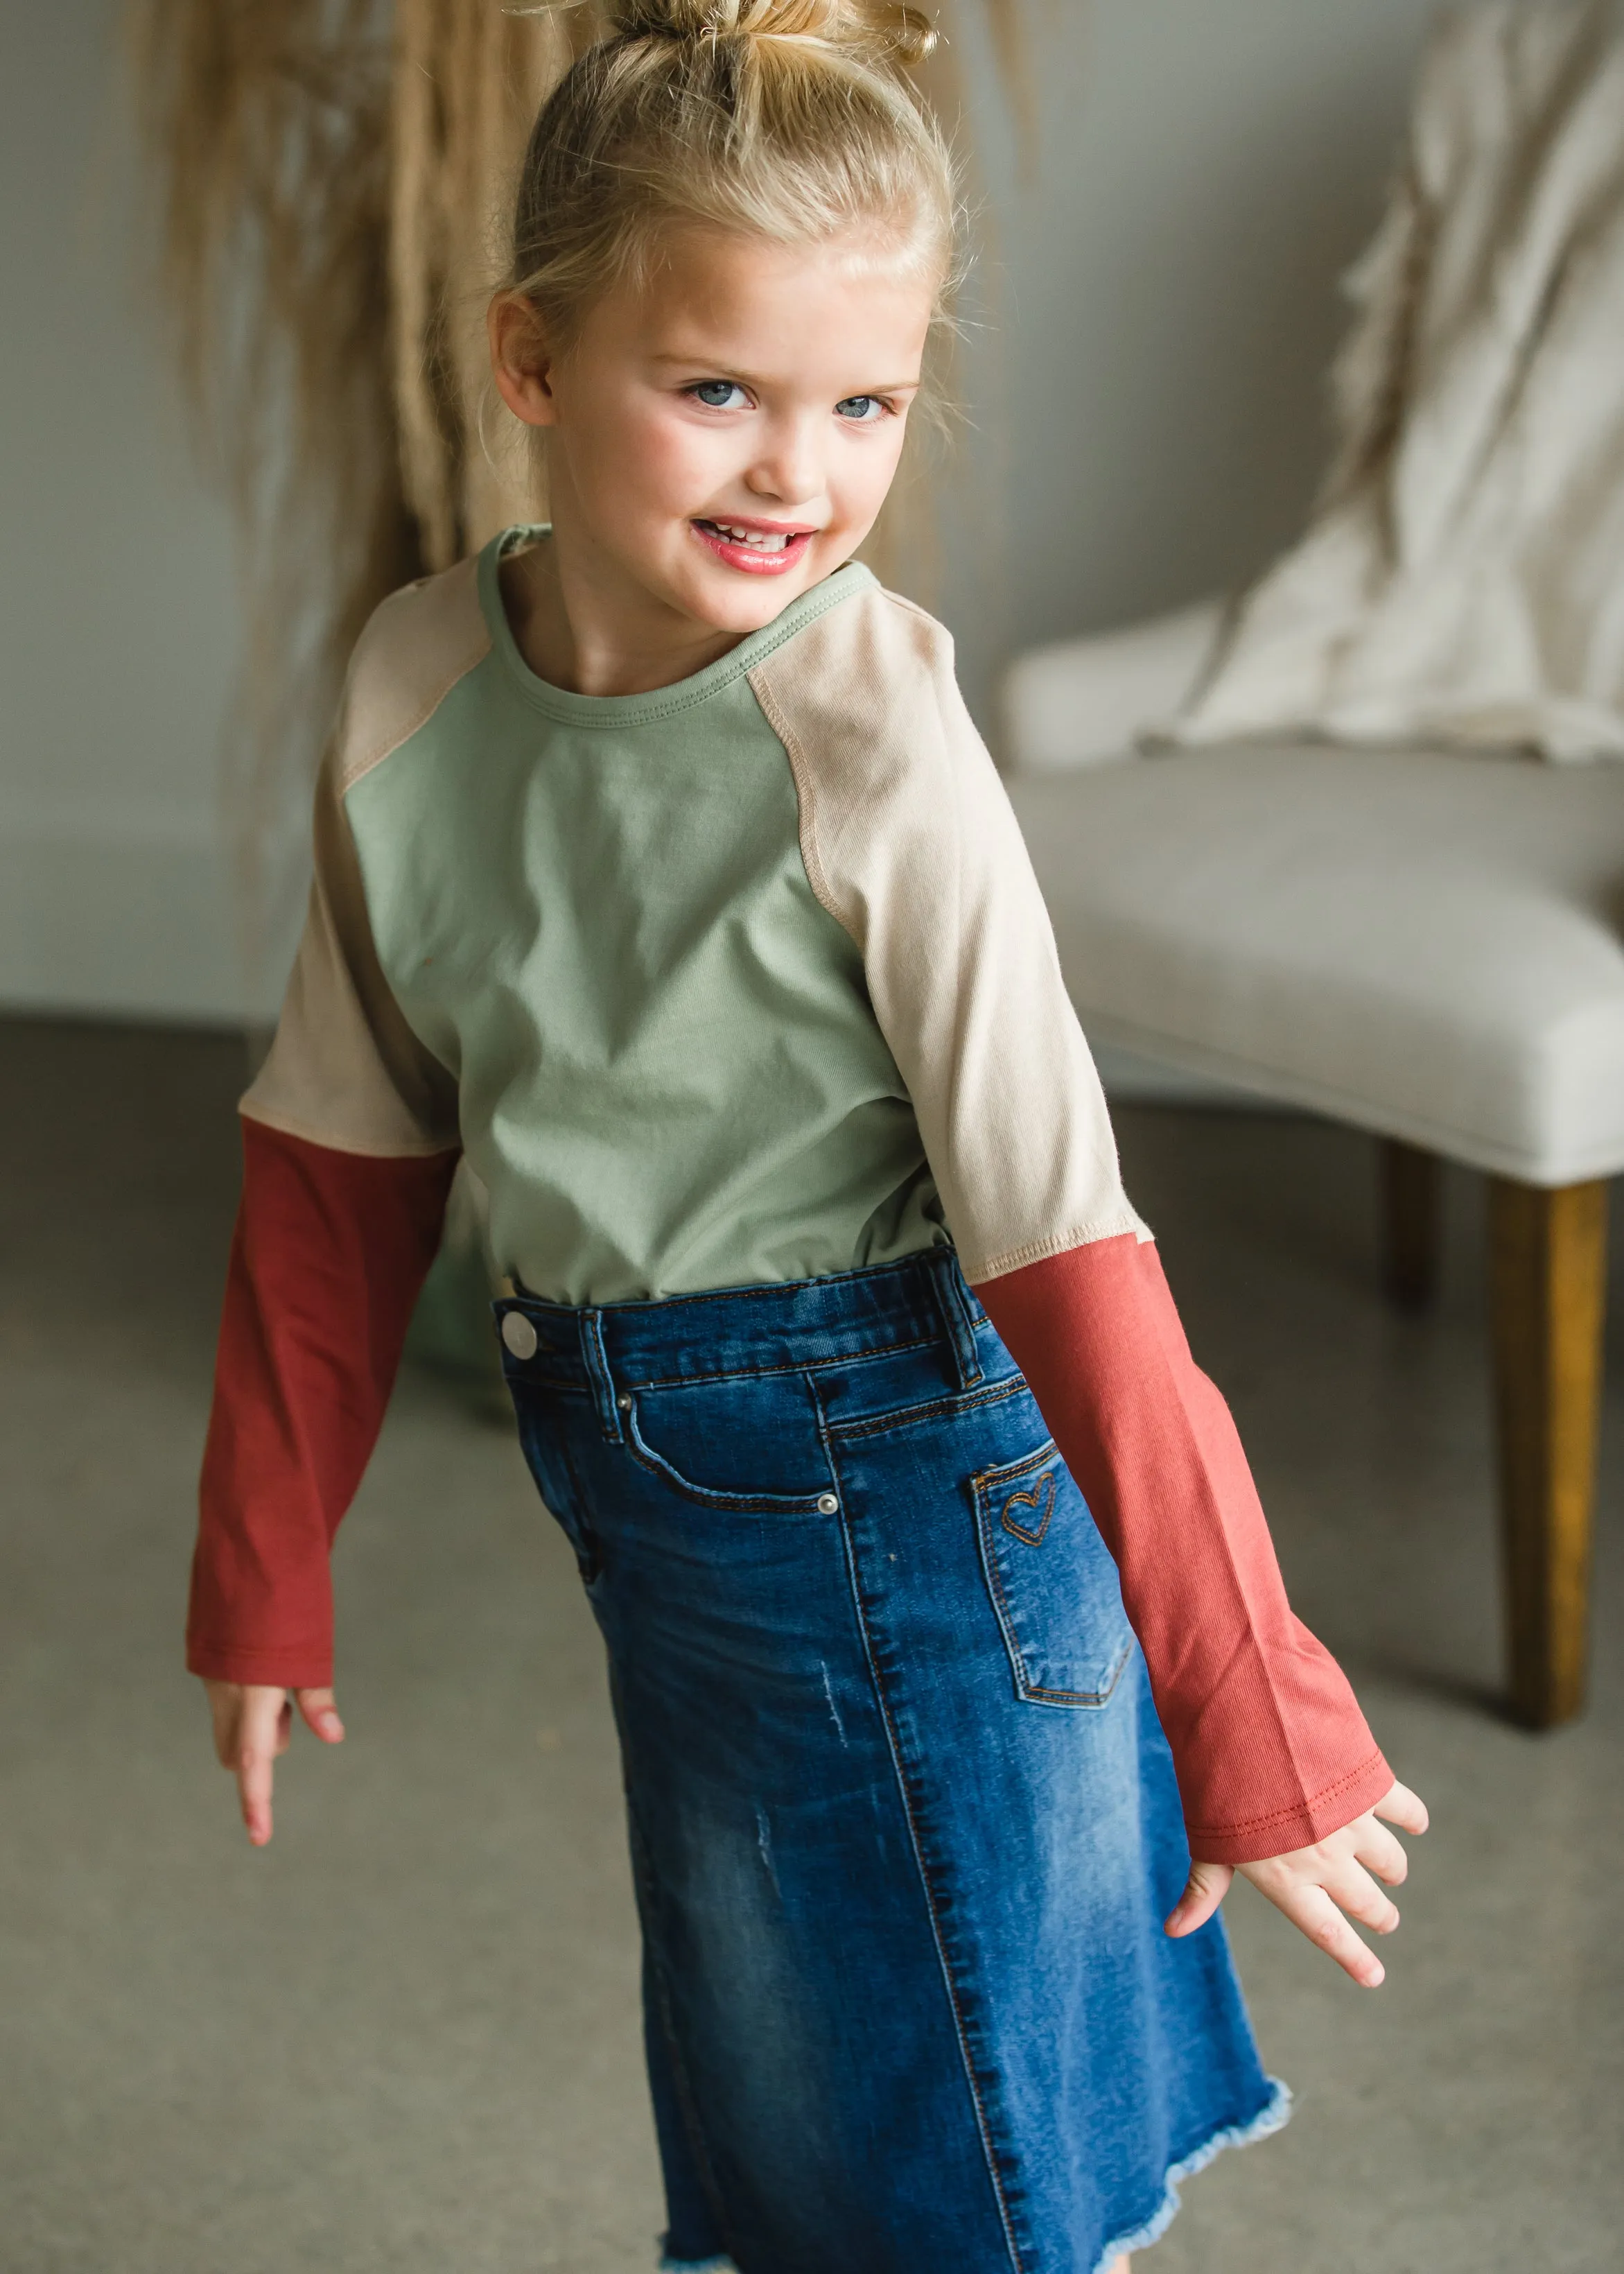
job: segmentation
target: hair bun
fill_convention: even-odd
[[[929,15],[902,0],[611,0],[608,13],[613,35],[621,39],[661,36],[691,39],[784,39],[847,48],[911,68],[932,52],[937,37]]]

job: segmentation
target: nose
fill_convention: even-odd
[[[761,435],[755,460],[746,477],[747,485],[756,497],[783,508],[803,508],[821,496],[824,486],[823,461],[816,423],[813,418],[786,417],[771,422]]]

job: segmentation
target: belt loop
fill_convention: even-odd
[[[955,1250],[944,1247],[932,1254],[933,1284],[946,1336],[952,1352],[958,1386],[961,1391],[974,1387],[982,1380],[974,1323]]]
[[[605,1436],[612,1442],[623,1442],[621,1417],[602,1333],[600,1308],[586,1308],[579,1314],[583,1357]]]

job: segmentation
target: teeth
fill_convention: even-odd
[[[790,540],[787,534],[754,531],[734,525],[718,523],[710,524],[733,540],[763,551],[780,552],[786,549]]]

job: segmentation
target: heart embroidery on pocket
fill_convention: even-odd
[[[1013,1535],[1034,1546],[1041,1543],[1049,1525],[1054,1509],[1056,1488],[1056,1474],[1050,1470],[1010,1496],[1004,1508],[1001,1519],[1004,1528]],[[1036,1518],[1034,1525],[1021,1522],[1014,1511],[1021,1508],[1030,1509]]]

